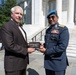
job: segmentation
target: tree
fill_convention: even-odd
[[[16,0],[6,0],[6,2],[4,2],[1,4],[0,5],[0,27],[6,22],[10,19],[10,11],[11,13],[10,9],[14,6],[18,4],[17,3]]]

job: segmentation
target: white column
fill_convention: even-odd
[[[27,2],[25,0],[24,5],[24,14],[26,14],[26,12]]]
[[[39,2],[39,9],[40,7],[39,12],[39,24],[44,25],[45,21],[44,23],[45,20],[43,19],[45,18],[44,15],[43,4],[44,3],[43,0],[39,0],[40,4]]]
[[[74,0],[69,0],[69,1],[68,5],[69,3],[68,8],[68,13],[67,11],[68,18],[67,25],[69,28],[73,28],[74,26]]]
[[[32,24],[34,24],[35,14],[35,4],[34,0],[32,0]]]
[[[32,0],[32,24],[39,24],[39,14],[42,13],[38,10],[40,10],[40,5],[38,4],[40,4],[39,0]]]
[[[62,0],[56,0],[56,8],[59,18],[58,22],[61,24],[62,22]]]

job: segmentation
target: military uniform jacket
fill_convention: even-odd
[[[28,47],[27,42],[24,38],[21,32],[18,27],[18,25],[16,25],[16,23],[14,21],[10,20],[10,21],[3,25],[2,29],[1,30],[1,36],[2,40],[5,50],[4,65],[6,71],[15,71],[25,69],[27,65],[28,61],[28,56],[27,49]]]
[[[46,50],[45,55],[44,66],[45,68],[50,70],[57,71],[65,70],[68,64],[68,62],[66,54],[66,49],[68,45],[69,39],[69,35],[68,28],[65,26],[59,25],[58,23],[53,26],[51,26],[46,30],[45,41],[45,45],[44,43]]]

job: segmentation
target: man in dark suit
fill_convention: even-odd
[[[40,47],[40,51],[44,53],[45,57],[44,62],[44,66],[46,74],[47,75],[65,75],[65,73],[68,63],[66,52],[66,49],[68,45],[69,39],[69,35],[68,28],[66,26],[62,25],[61,26],[58,22],[58,15],[56,10],[52,10],[52,11],[48,13],[47,18],[50,25],[50,27],[46,30],[45,41],[44,46],[43,43]]]
[[[16,7],[11,8],[11,20],[4,24],[1,29],[1,36],[3,45],[5,49],[4,65],[5,71],[5,75],[26,75],[26,71],[27,65],[29,61],[28,57],[28,53],[31,53],[35,51],[34,48],[28,48],[27,39],[26,33],[20,25],[20,22],[22,18],[23,13],[23,9],[19,6],[14,6]]]

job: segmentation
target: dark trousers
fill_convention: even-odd
[[[46,75],[65,75],[65,70],[61,71],[54,71],[46,69],[45,68]]]
[[[5,71],[5,75],[26,75],[26,70],[25,69],[23,70],[15,71],[9,72]]]

